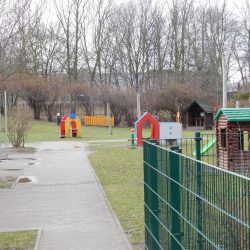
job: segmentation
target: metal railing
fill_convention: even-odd
[[[173,146],[169,149],[144,140],[144,197],[145,219],[145,249],[155,250],[160,249],[167,249],[171,250],[180,249],[240,249],[245,250],[250,249],[250,178],[220,168],[200,161],[201,157],[201,140],[196,140],[196,144],[194,148],[196,160],[180,153],[179,146]]]
[[[198,132],[195,137],[191,138],[182,138],[177,140],[173,140],[172,143],[166,143],[165,140],[160,141],[160,145],[164,145],[169,149],[171,144],[178,144],[181,150],[182,154],[186,155],[192,158],[196,158],[196,143],[197,137],[200,141],[201,159],[203,162],[223,168],[231,170],[242,175],[250,176],[250,141],[248,137],[248,133],[244,133],[244,131],[241,133],[233,133],[227,134],[227,139],[230,141],[223,148],[221,144],[222,134],[201,134]]]

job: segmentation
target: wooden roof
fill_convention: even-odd
[[[224,114],[228,121],[233,122],[250,122],[250,108],[223,108],[219,110],[215,117],[215,120],[218,120],[222,114]]]
[[[200,100],[196,100],[194,101],[193,101],[191,105],[187,108],[185,112],[189,111],[190,109],[196,105],[197,105],[206,113],[213,113],[213,111],[211,107],[204,101]]]

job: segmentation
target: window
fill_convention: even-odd
[[[221,131],[221,147],[225,148],[226,146],[226,129],[221,129],[220,133]]]

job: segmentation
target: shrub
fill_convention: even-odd
[[[32,113],[31,109],[26,106],[17,106],[19,107],[15,107],[9,112],[8,127],[8,137],[13,147],[20,147],[20,146],[24,147],[25,138],[30,128],[30,126],[32,119]]]

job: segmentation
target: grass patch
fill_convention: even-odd
[[[122,139],[126,140],[130,138],[131,131],[130,133],[131,128],[117,127],[112,127],[113,134],[109,136],[109,131],[108,127],[84,126],[82,126],[82,138],[59,138],[60,128],[55,122],[39,121],[34,120],[26,138],[26,142],[52,141],[71,140],[85,140],[89,141],[96,140],[117,140]],[[195,131],[183,131],[183,137],[190,138],[194,138]],[[150,128],[146,128],[142,130],[148,135],[150,134]],[[202,133],[213,133],[213,131],[209,130],[207,131],[202,131]]]
[[[136,149],[128,149],[127,146],[122,147],[118,147],[98,149],[92,154],[90,156],[90,160],[101,182],[106,194],[120,221],[124,229],[132,243],[135,249],[142,249],[144,242],[144,229],[143,225],[144,221],[143,204],[143,181],[142,148]]]
[[[3,250],[33,250],[35,245],[37,234],[37,230],[32,230],[28,231],[22,231],[8,232],[0,233],[0,249]]]
[[[27,137],[26,142],[52,141],[71,140],[107,140],[128,139],[130,136],[130,128],[126,128],[116,127],[113,128],[113,134],[109,135],[107,127],[84,126],[82,126],[82,138],[61,138],[59,137],[60,127],[55,124],[57,123],[54,122],[38,121],[33,121],[32,126],[29,132]]]
[[[6,176],[8,177],[0,177],[0,188],[10,188],[13,183],[15,182],[16,178],[11,176]]]

